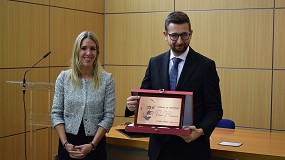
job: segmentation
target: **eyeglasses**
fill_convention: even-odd
[[[188,40],[190,37],[191,33],[190,33],[185,32],[180,34],[174,33],[170,34],[168,33],[169,36],[171,40],[176,41],[178,40],[179,36],[180,36],[182,40]]]

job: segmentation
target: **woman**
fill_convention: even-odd
[[[84,31],[77,36],[73,48],[71,62],[71,66],[69,70],[62,71],[57,78],[55,86],[55,91],[51,115],[53,125],[59,136],[59,141],[58,154],[59,160],[70,160],[74,159],[95,160],[103,160],[107,159],[106,142],[105,133],[109,131],[112,126],[114,120],[115,104],[115,90],[114,81],[112,75],[103,70],[98,61],[99,53],[99,44],[95,34],[89,31]]]

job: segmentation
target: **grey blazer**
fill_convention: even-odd
[[[59,124],[64,124],[66,132],[72,134],[77,135],[81,122],[83,121],[86,136],[93,136],[97,133],[98,125],[109,131],[112,126],[114,120],[115,108],[115,87],[113,78],[111,74],[103,71],[101,75],[101,84],[97,90],[94,90],[92,80],[87,80],[81,79],[80,87],[76,88],[73,87],[71,80],[69,77],[71,70],[67,70],[61,72],[57,78],[55,86],[55,90],[52,109],[51,114],[51,119],[54,127]]]

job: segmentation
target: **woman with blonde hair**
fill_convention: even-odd
[[[70,69],[62,71],[57,78],[55,86],[55,91],[51,115],[51,118],[53,125],[59,136],[58,156],[60,160],[84,159],[85,160],[107,160],[106,142],[105,133],[109,131],[113,124],[115,111],[115,87],[112,75],[104,70],[103,69],[98,61],[99,53],[99,43],[94,33],[88,31],[84,31],[78,35],[74,43],[72,54]]]

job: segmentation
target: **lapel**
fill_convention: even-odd
[[[190,78],[197,64],[196,57],[195,59],[195,54],[196,54],[194,50],[190,47],[190,49],[185,61],[184,67],[183,68],[179,79],[178,82],[176,89],[177,90],[183,90],[183,87],[187,81],[189,81]]]
[[[158,69],[162,72],[160,74],[162,82],[162,88],[166,90],[169,90],[170,89],[169,74],[169,65],[170,51],[166,52],[162,58],[160,64],[160,69]]]

